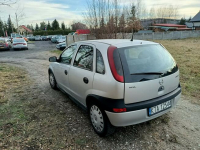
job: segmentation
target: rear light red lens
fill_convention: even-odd
[[[26,43],[22,44],[25,45],[26,45]]]
[[[113,108],[113,111],[118,113],[122,112],[126,112],[128,110],[125,108]]]
[[[6,47],[10,46],[6,43],[6,45],[5,43]]]
[[[114,78],[118,81],[120,82],[124,82],[124,78],[123,75],[119,75],[116,68],[114,60],[114,52],[117,48],[114,46],[110,46],[108,49],[108,58],[111,70],[112,73]]]

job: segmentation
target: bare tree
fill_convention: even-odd
[[[177,5],[175,8],[174,6],[174,12],[173,16],[174,14],[174,19],[177,19],[177,17],[179,14],[179,9]]]
[[[150,19],[154,19],[156,16],[155,9],[153,7],[150,9],[149,16]]]
[[[0,0],[0,5],[11,6],[11,5],[16,3],[18,1],[16,0]]]
[[[96,35],[97,38],[117,38],[117,33],[121,32],[122,33],[129,32],[134,28],[140,26],[139,19],[139,18],[135,16],[141,16],[142,5],[142,0],[137,0],[137,3],[130,6],[121,5],[120,0],[88,0],[87,3],[87,12],[83,14],[85,22],[90,28],[92,32]],[[131,6],[134,6],[134,13],[131,11],[133,7]],[[146,16],[146,9],[143,9],[145,13]]]

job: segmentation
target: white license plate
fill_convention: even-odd
[[[154,106],[148,109],[150,110],[147,112],[149,112],[149,116],[151,116],[158,113],[170,108],[171,108],[172,104],[172,100],[168,100],[170,101],[167,101],[158,105]]]

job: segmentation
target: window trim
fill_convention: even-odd
[[[60,53],[59,59],[59,63],[69,65],[73,64],[72,63],[73,59],[74,55],[72,58],[72,59],[70,63],[67,63],[61,62],[61,57],[64,52],[69,48],[73,46],[77,46],[77,44],[72,44],[74,45],[71,45],[65,48],[61,54]],[[74,51],[75,54],[76,52],[77,47]]]
[[[82,69],[93,72],[94,70],[94,47],[90,45],[82,44],[80,44],[77,51],[75,56],[73,62],[72,66],[78,68]],[[93,61],[92,65],[92,69],[91,70],[89,69],[77,66],[74,66],[75,60],[77,55],[79,51],[81,46],[89,46],[93,48],[93,57],[92,61]]]
[[[106,69],[103,56],[101,52],[101,51],[96,48],[96,71],[95,72],[99,74],[105,75],[106,71]],[[97,72],[97,51],[99,51],[102,57],[103,61],[104,69],[104,73],[101,73]]]

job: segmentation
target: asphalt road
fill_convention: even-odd
[[[179,150],[188,149],[200,149],[200,106],[193,104],[189,102],[188,98],[182,97],[176,108],[170,112],[163,116],[157,119],[148,122],[133,126],[118,128],[115,134],[106,138],[101,138],[95,134],[88,120],[88,116],[78,107],[72,102],[61,92],[52,90],[49,85],[48,80],[48,74],[47,72],[49,63],[48,58],[53,55],[53,54],[48,51],[55,50],[56,45],[51,43],[50,41],[37,41],[33,44],[28,44],[29,50],[17,51],[6,51],[0,52],[0,63],[5,63],[21,67],[27,71],[30,77],[34,84],[29,88],[34,92],[36,96],[44,99],[48,102],[54,102],[58,109],[65,111],[70,120],[65,120],[71,125],[67,127],[70,131],[71,137],[76,136],[80,137],[89,138],[90,144],[94,145],[98,149],[116,149],[114,150],[123,149],[181,149]],[[66,104],[66,100],[68,101]]]

